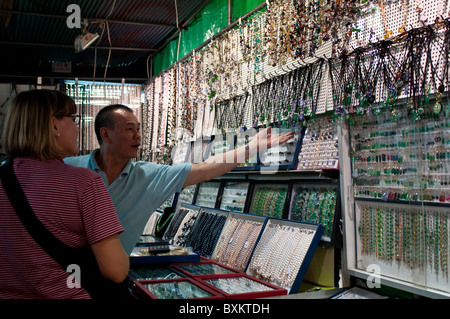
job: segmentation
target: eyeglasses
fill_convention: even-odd
[[[77,127],[80,123],[81,119],[81,115],[77,114],[73,114],[71,115],[66,115],[67,117],[71,117],[72,119],[72,120]]]

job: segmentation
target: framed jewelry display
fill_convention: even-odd
[[[217,209],[202,207],[201,208],[194,223],[186,237],[182,247],[190,247],[194,253],[195,252],[202,256],[209,258],[213,252],[215,246],[219,238],[228,215],[230,212]]]
[[[339,187],[338,180],[330,180],[327,183],[321,182],[296,181],[293,183],[289,208],[288,220],[292,220],[316,224],[321,224],[324,228],[323,234],[321,239],[322,243],[333,244],[340,233],[337,228],[340,217],[340,206]]]
[[[178,279],[164,280],[136,280],[133,282],[135,285],[134,293],[140,298],[157,299],[222,299],[225,297],[215,290],[202,284],[198,281],[188,278],[176,278]]]
[[[289,187],[289,183],[278,182],[277,180],[277,184],[269,183],[255,183],[253,187],[250,208],[248,213],[262,216],[278,218],[282,218],[283,217],[286,204]]]
[[[220,182],[212,181],[208,181],[210,182],[206,182],[200,183],[198,189],[197,194],[195,198],[194,204],[200,206],[212,208],[216,207],[217,198],[220,186]]]
[[[278,128],[273,126],[271,133],[274,134],[283,134],[294,130],[294,137],[282,145],[277,145],[265,151],[259,153],[259,165],[261,170],[275,170],[295,169],[297,164],[298,156],[302,138],[303,129],[299,126],[289,128],[283,127]]]
[[[447,113],[443,112],[435,112],[431,98],[428,105],[423,104],[423,112],[419,119],[408,105],[400,103],[396,105],[394,118],[390,110],[385,110],[377,115],[353,116],[353,125],[342,125],[340,130],[341,138],[341,164],[345,164],[341,173],[341,197],[346,199],[342,204],[344,231],[344,273],[369,281],[375,271],[380,281],[385,285],[423,296],[434,298],[450,298],[450,282],[448,276],[448,263],[450,234],[448,228],[450,216],[450,205],[447,199],[449,191],[448,181],[447,136],[449,125]]]
[[[246,270],[248,275],[281,287],[287,289],[288,294],[297,293],[323,234],[323,226],[279,219],[269,218],[265,226],[262,234],[253,252]]]
[[[209,288],[214,289],[219,293],[225,296],[226,299],[251,299],[285,295],[287,294],[287,290],[281,287],[275,285],[244,274],[228,274],[230,275],[214,276],[202,276],[202,278],[197,280]]]
[[[221,235],[214,249],[211,259],[243,272],[247,265],[251,254],[261,233],[267,219],[266,217],[239,213],[230,213],[222,231]]]
[[[244,212],[248,191],[250,186],[250,182],[236,181],[237,182],[231,181],[225,181],[222,190],[221,194],[219,195],[220,209],[238,212]]]

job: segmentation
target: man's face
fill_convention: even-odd
[[[118,110],[114,111],[113,116],[114,114],[115,122],[114,129],[108,130],[110,139],[110,142],[115,155],[126,158],[134,158],[137,156],[139,147],[141,142],[140,125],[135,115],[127,110]]]

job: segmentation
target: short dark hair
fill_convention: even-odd
[[[118,104],[113,104],[107,106],[103,108],[97,113],[94,124],[95,133],[100,146],[103,142],[100,134],[100,128],[105,127],[110,129],[114,129],[114,119],[113,112],[117,110],[124,110],[133,113],[132,109],[126,105]]]

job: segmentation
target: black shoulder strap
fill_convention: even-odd
[[[65,258],[64,249],[71,249],[56,238],[51,233],[37,218],[28,202],[26,197],[17,179],[13,169],[12,160],[10,160],[0,167],[0,177],[6,193],[19,218],[29,233],[41,247],[63,267],[68,267],[67,261],[64,261]]]
[[[94,254],[89,246],[78,248],[72,248],[59,241],[37,218],[32,209],[14,172],[12,159],[0,166],[0,177],[5,191],[12,205],[21,221],[29,233],[38,244],[66,271],[71,264],[78,264],[81,270],[81,285],[88,291],[92,298],[99,299],[118,298],[129,297],[127,282],[120,284],[116,284],[104,278],[99,269]]]

